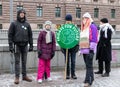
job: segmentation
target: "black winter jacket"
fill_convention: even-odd
[[[13,43],[17,44],[22,43],[26,43],[27,46],[28,42],[31,46],[33,43],[32,32],[30,24],[25,21],[26,22],[19,22],[18,20],[13,22],[12,22],[9,28],[8,35],[8,40],[9,44],[13,44]]]
[[[100,35],[100,39],[98,43],[97,48],[96,59],[102,59],[104,61],[111,61],[112,59],[112,51],[111,40],[112,32],[109,28],[107,31],[107,38],[105,38],[104,34],[105,36],[105,31],[102,31],[101,29]]]

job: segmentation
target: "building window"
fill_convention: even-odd
[[[111,18],[115,18],[115,9],[111,9]]]
[[[43,24],[37,24],[37,28],[39,29],[43,29]]]
[[[93,2],[98,2],[98,0],[93,0]]]
[[[21,9],[23,9],[23,5],[17,5],[17,11]]]
[[[2,16],[2,5],[0,5],[0,16]]]
[[[98,8],[94,8],[94,18],[98,18],[99,16],[99,9]]]
[[[81,25],[77,25],[78,29],[81,29]]]
[[[81,16],[81,8],[76,8],[76,18],[80,18]]]
[[[43,8],[41,6],[37,6],[37,11],[36,9],[37,15],[38,17],[42,17],[43,13]]]
[[[110,3],[114,3],[116,1],[114,0],[110,0]]]
[[[0,29],[2,29],[2,24],[0,24]]]
[[[61,8],[60,7],[56,7],[55,10],[55,17],[61,17]]]

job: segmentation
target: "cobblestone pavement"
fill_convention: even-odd
[[[14,82],[14,74],[3,74],[3,72],[0,76],[0,87],[82,87],[82,82],[83,84],[85,74],[85,70],[76,70],[76,74],[78,78],[77,80],[69,79],[71,80],[65,80],[64,77],[64,71],[55,72],[51,72],[51,76],[52,80],[51,82],[45,81],[44,80],[42,84],[38,84],[36,80],[36,75],[38,74],[34,73],[29,73],[28,76],[34,80],[31,82],[26,82],[21,80],[23,78],[20,78],[20,84],[19,85],[15,85]],[[111,70],[110,77],[101,77],[101,75],[95,75],[95,79],[92,86],[90,87],[120,87],[120,68],[112,68]]]

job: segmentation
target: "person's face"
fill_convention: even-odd
[[[45,27],[46,29],[50,29],[51,27],[48,23]]]
[[[88,18],[86,17],[84,17],[83,20],[83,24],[85,24],[87,22]]]
[[[104,23],[100,22],[100,26],[101,25]]]
[[[20,17],[23,18],[24,18],[25,14],[22,12],[21,14],[20,12]]]

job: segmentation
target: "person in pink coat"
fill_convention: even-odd
[[[54,56],[55,54],[56,44],[55,40],[55,36],[54,32],[51,31],[51,27],[52,23],[51,21],[46,21],[45,24],[45,29],[44,29],[41,31],[40,31],[37,43],[38,55],[39,60],[38,63],[38,68],[37,79],[38,83],[42,83],[43,78],[44,74],[45,72],[47,76],[47,80],[50,81],[52,80],[50,76],[50,64],[51,60]]]

